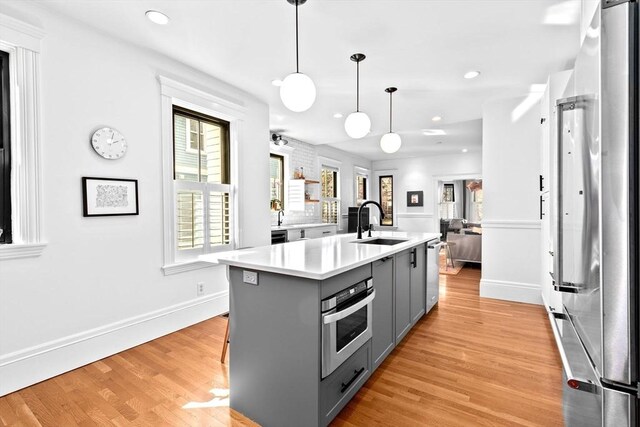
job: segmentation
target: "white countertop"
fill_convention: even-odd
[[[305,224],[290,224],[278,226],[271,226],[271,230],[273,231],[282,230],[299,229],[304,228],[312,228],[319,227],[336,226],[336,224],[318,223],[309,223]]]
[[[333,276],[431,240],[439,238],[440,233],[373,231],[371,239],[378,237],[404,239],[408,241],[390,246],[382,245],[351,243],[356,240],[356,234],[344,234],[315,239],[304,240],[272,245],[204,255],[200,256],[200,260],[217,264],[223,264],[260,271],[265,271],[295,276],[317,280],[323,280]],[[365,237],[363,241],[370,240]]]

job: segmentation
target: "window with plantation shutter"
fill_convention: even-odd
[[[232,225],[231,206],[232,193],[230,182],[230,165],[229,122],[175,106],[173,110],[174,151],[174,179],[176,218],[176,246],[179,258],[187,258],[192,255],[220,250],[227,250],[231,248]]]
[[[337,224],[340,212],[339,185],[339,169],[330,167],[323,165],[321,169],[321,214],[323,223]]]

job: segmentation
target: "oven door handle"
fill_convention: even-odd
[[[347,308],[336,313],[331,314],[323,315],[323,324],[329,324],[345,318],[359,310],[370,303],[375,297],[375,289],[373,292],[365,298],[357,303]]]

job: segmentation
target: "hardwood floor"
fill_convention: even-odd
[[[562,426],[561,366],[544,309],[538,306],[478,298],[479,270],[465,268],[456,276],[441,276],[440,302],[437,309],[421,320],[334,421],[333,426]],[[226,322],[225,318],[215,318],[177,332],[0,398],[0,424],[6,426],[83,426],[104,425],[127,426],[195,426],[256,425],[228,407],[228,380],[226,366],[219,363]]]

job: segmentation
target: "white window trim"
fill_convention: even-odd
[[[295,149],[293,147],[281,146],[276,146],[275,144],[271,144],[270,149],[270,155],[273,154],[278,155],[283,157],[283,169],[284,181],[283,190],[284,192],[283,197],[284,209],[285,215],[290,212],[289,207],[289,185],[290,169],[289,165],[290,161],[290,156]],[[270,210],[271,215],[276,212]]]
[[[11,180],[12,215],[12,227],[13,243],[0,245],[0,260],[23,258],[40,256],[46,246],[43,238],[41,144],[40,109],[40,43],[45,33],[41,29],[0,13],[0,49],[10,54],[10,74],[11,146],[12,165]]]
[[[241,208],[236,189],[241,188],[239,169],[238,146],[243,134],[243,125],[246,115],[246,108],[241,102],[221,94],[213,94],[209,89],[201,88],[193,84],[186,84],[165,76],[158,76],[161,91],[162,129],[163,205],[163,271],[165,275],[175,274],[208,267],[212,265],[201,261],[196,257],[184,259],[177,254],[175,227],[176,220],[175,185],[173,178],[173,106],[175,105],[228,121],[230,125],[230,150],[231,186],[230,190],[232,227],[231,245],[224,247],[228,250],[241,245],[239,230]]]
[[[337,194],[337,198],[324,198],[322,195],[322,183],[320,183],[320,209],[321,221],[322,219],[322,203],[325,201],[338,201],[337,223],[325,223],[328,225],[336,225],[338,230],[342,230],[341,221],[343,214],[342,209],[343,211],[342,193],[341,189],[343,176],[342,175],[342,162],[338,160],[326,157],[318,156],[317,169],[319,174],[319,178],[321,181],[321,176],[322,168],[325,167],[336,169],[338,173]]]
[[[357,180],[358,176],[362,176],[366,178],[367,182],[366,187],[366,192],[368,199],[371,199],[371,170],[363,167],[358,166],[354,166],[354,171],[353,175],[354,187],[353,200],[354,206],[357,206],[358,200],[358,184]]]
[[[396,180],[397,170],[395,167],[394,169],[380,170],[375,171],[374,176],[375,174],[375,200],[381,203],[380,197],[380,193],[379,182],[381,176],[389,176],[389,175],[393,177],[393,195],[392,202],[394,207],[393,210],[393,224],[394,225],[390,226],[378,224],[375,227],[384,230],[396,230],[398,227],[398,217],[397,190],[397,185]]]

